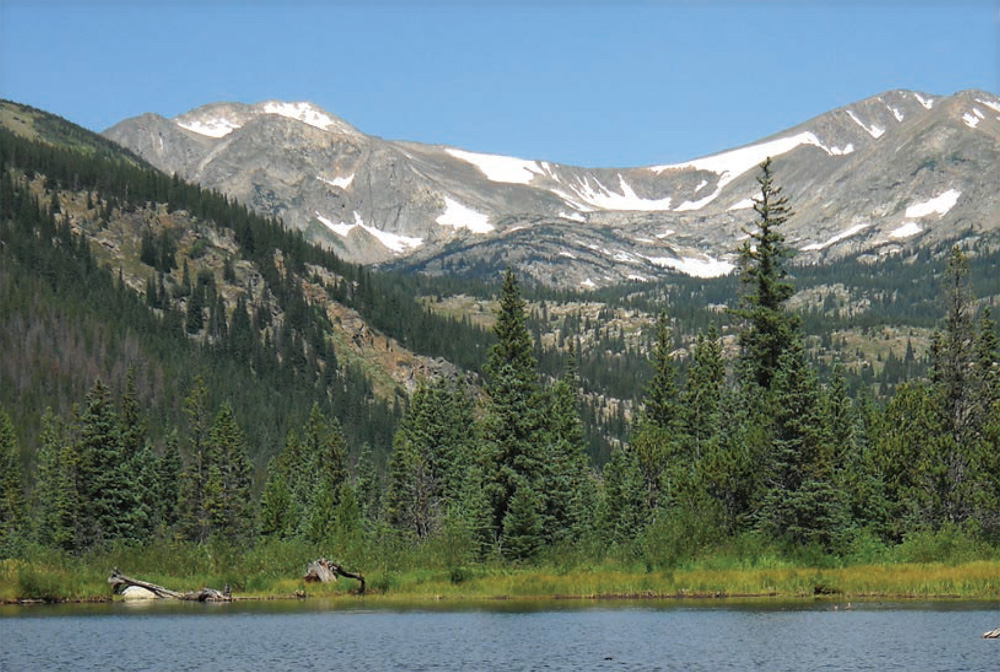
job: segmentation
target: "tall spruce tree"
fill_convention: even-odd
[[[487,493],[493,507],[493,530],[495,538],[499,539],[504,529],[504,520],[510,509],[511,501],[518,488],[540,488],[539,477],[542,471],[543,447],[541,432],[543,428],[542,407],[532,343],[526,324],[525,306],[513,271],[504,272],[495,327],[497,342],[490,350],[485,370],[488,401],[483,437],[486,447],[483,457]],[[538,498],[525,495],[524,499],[534,501]]]
[[[734,313],[745,321],[746,325],[740,333],[740,343],[749,374],[758,386],[769,389],[781,355],[787,351],[798,337],[799,318],[785,309],[785,303],[795,292],[787,277],[785,262],[792,253],[779,229],[792,215],[787,198],[781,194],[781,188],[775,185],[771,167],[772,162],[769,157],[760,167],[761,171],[757,179],[760,189],[760,196],[753,199],[757,219],[752,228],[743,230],[749,237],[740,250],[741,281],[744,287],[740,308]]]

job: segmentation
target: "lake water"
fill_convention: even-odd
[[[0,607],[0,671],[24,670],[239,670],[276,672],[282,670],[703,670],[716,672],[728,670],[908,670],[1000,671],[1000,640],[982,640],[981,634],[1000,625],[1000,602],[854,603],[849,610],[826,601],[805,603],[684,601],[484,603],[403,608],[309,600],[302,602],[250,602],[226,604],[173,603]]]

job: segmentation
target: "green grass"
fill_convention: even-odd
[[[563,598],[730,597],[765,596],[796,598],[823,596],[1000,599],[1000,558],[951,562],[903,562],[826,567],[799,565],[772,556],[752,562],[717,556],[671,568],[651,568],[643,562],[616,560],[572,566],[549,563],[519,567],[496,562],[458,567],[416,567],[409,563],[385,563],[384,559],[360,558],[344,567],[365,573],[369,599],[391,601]],[[0,561],[0,600],[88,600],[111,599],[111,592],[106,580],[112,566],[130,576],[180,591],[230,585],[236,597],[261,599],[291,597],[303,592],[311,597],[354,599],[358,583],[348,579],[326,585],[304,583],[301,578],[307,563],[325,554],[301,542],[272,542],[243,553],[216,543],[198,546],[163,541],[143,548],[121,547],[80,558],[45,549],[30,549],[22,558]]]

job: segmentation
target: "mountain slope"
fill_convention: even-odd
[[[432,317],[424,308],[358,268],[304,243],[301,236],[229,202],[219,195],[169,177],[113,143],[46,112],[0,100],[0,363],[0,405],[9,410],[24,435],[37,441],[39,416],[46,406],[65,416],[99,376],[113,387],[121,385],[127,370],[135,367],[141,394],[153,410],[155,424],[183,417],[181,402],[198,374],[204,375],[213,404],[227,399],[252,438],[252,452],[260,467],[282,444],[288,429],[301,424],[313,403],[340,421],[353,446],[369,443],[379,452],[390,444],[401,401],[425,376],[457,374],[457,369],[442,358],[418,355],[369,323],[380,316],[368,293],[392,305],[380,310],[398,315],[431,335],[445,332],[460,346],[469,333],[453,320]]]
[[[748,146],[678,164],[631,168],[585,168],[374,138],[308,103],[209,104],[170,120],[151,113],[119,123],[104,133],[162,169],[227,194],[265,214],[275,216],[348,259],[425,272],[490,276],[505,265],[516,264],[540,284],[586,288],[661,277],[677,272],[705,278],[731,271],[745,225],[751,221],[756,167],[766,156],[773,156],[778,179],[797,209],[785,232],[805,263],[865,255],[875,259],[961,235],[997,236],[1000,207],[995,187],[1000,157],[1000,97],[977,90],[943,97],[897,89],[831,111]]]

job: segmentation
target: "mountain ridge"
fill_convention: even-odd
[[[962,230],[994,236],[1000,207],[989,178],[1000,164],[1000,97],[976,89],[947,96],[895,89],[845,105],[752,143],[681,163],[625,168],[585,168],[369,136],[309,103],[208,104],[172,119],[148,114],[119,123],[104,133],[160,168],[227,194],[303,233],[349,260],[426,273],[492,274],[504,266],[531,258],[527,273],[533,281],[560,287],[588,288],[660,278],[676,272],[707,278],[732,270],[755,189],[755,167],[768,156],[775,158],[777,175],[799,214],[789,222],[787,234],[804,262],[824,262],[852,256],[898,254],[928,239],[938,240]],[[928,203],[940,204],[921,216],[906,216]],[[946,209],[941,198],[947,193],[957,194]]]

